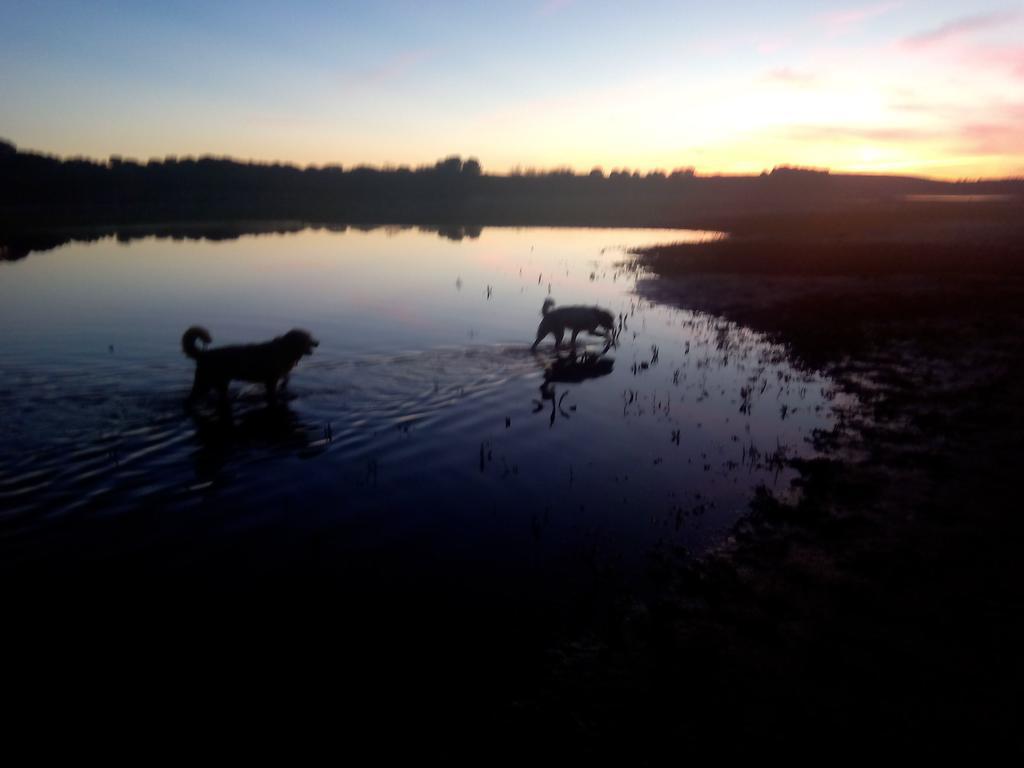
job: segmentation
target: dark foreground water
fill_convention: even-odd
[[[7,572],[76,582],[98,572],[117,590],[151,582],[171,591],[178,583],[231,592],[307,583],[372,602],[410,594],[462,604],[526,605],[561,629],[587,622],[607,595],[644,591],[652,560],[683,548],[695,553],[721,540],[761,484],[785,494],[791,477],[782,460],[808,452],[811,431],[832,427],[829,383],[791,368],[782,349],[720,319],[642,302],[634,294],[625,247],[709,236],[683,230],[485,229],[479,238],[457,241],[418,231],[318,231],[245,237],[220,243],[163,239],[73,244],[0,266],[0,511],[0,556]],[[180,351],[180,335],[192,323],[209,327],[216,345],[267,339],[296,326],[311,329],[322,345],[293,372],[287,401],[269,408],[259,386],[234,384],[229,415],[212,401],[190,411],[184,405],[194,366]],[[535,354],[528,349],[548,295],[560,304],[597,303],[624,319],[618,347],[583,367],[556,356],[550,337]]]

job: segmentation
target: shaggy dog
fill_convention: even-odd
[[[549,334],[554,336],[556,349],[560,348],[566,328],[572,329],[571,344],[575,346],[577,335],[584,331],[605,338],[609,345],[614,341],[614,317],[610,312],[595,306],[571,306],[553,309],[555,302],[549,298],[544,301],[542,309],[543,318],[538,327],[536,339],[531,348],[535,350],[541,340]]]
[[[189,400],[193,401],[205,394],[211,389],[216,389],[225,403],[229,381],[236,380],[263,383],[266,387],[268,399],[273,402],[276,396],[279,380],[286,384],[288,374],[303,356],[310,355],[319,342],[307,331],[295,329],[266,343],[228,346],[212,349],[200,349],[196,344],[201,340],[207,344],[213,340],[207,330],[194,325],[186,331],[182,338],[182,347],[185,354],[197,363],[194,381]]]

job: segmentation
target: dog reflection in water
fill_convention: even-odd
[[[566,390],[558,397],[554,384],[559,383],[570,383],[577,384],[587,380],[606,376],[613,371],[614,359],[593,353],[586,352],[579,355],[572,354],[564,357],[558,357],[545,368],[543,382],[540,387],[541,401],[534,400],[534,414],[543,410],[545,401],[551,401],[551,412],[549,426],[553,426],[557,414],[567,419],[571,416],[563,407],[563,401],[568,394]],[[575,410],[575,406],[570,406],[570,410]]]
[[[305,423],[283,401],[272,404],[248,404],[236,409],[223,408],[214,411],[192,408],[186,409],[195,426],[195,440],[197,448],[193,455],[197,478],[201,481],[216,480],[227,463],[240,457],[253,456],[265,457],[269,453],[284,455],[300,455],[315,450],[316,429]]]

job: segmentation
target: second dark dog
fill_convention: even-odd
[[[266,386],[268,399],[275,400],[279,381],[286,382],[288,374],[303,356],[311,355],[319,343],[309,332],[299,329],[293,329],[284,335],[267,342],[256,344],[226,346],[214,349],[202,349],[197,345],[200,340],[207,344],[213,341],[210,332],[199,326],[192,326],[182,336],[182,347],[185,354],[197,362],[194,382],[189,398],[190,402],[204,395],[211,389],[216,389],[225,403],[229,382],[235,380],[262,383]]]
[[[543,302],[542,313],[543,318],[538,327],[536,337],[531,349],[536,349],[542,339],[549,334],[554,336],[556,349],[560,348],[566,329],[571,330],[571,345],[575,347],[577,337],[582,331],[604,338],[607,344],[606,349],[614,342],[614,316],[608,311],[595,306],[569,306],[552,309],[555,303],[553,299],[549,298]]]

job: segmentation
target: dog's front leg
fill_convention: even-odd
[[[272,404],[276,403],[277,397],[277,379],[270,379],[265,382],[265,384],[268,402]]]

